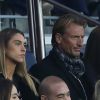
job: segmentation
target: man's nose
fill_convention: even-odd
[[[80,37],[77,42],[78,46],[81,47],[83,46],[83,38]]]

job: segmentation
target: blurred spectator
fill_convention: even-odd
[[[89,36],[89,37],[87,41],[86,48],[85,47],[84,61],[86,68],[86,72],[88,80],[88,83],[91,84],[86,87],[89,88],[88,91],[89,89],[88,93],[93,94],[96,81],[100,79],[100,27],[95,27],[97,28],[93,29]]]
[[[1,79],[0,82],[0,100],[20,100],[19,97],[20,96],[15,86],[12,81],[11,81],[7,79]]]
[[[21,15],[26,15],[27,13],[26,0],[5,0],[5,4],[6,2],[7,6],[9,6],[9,8],[14,12],[12,13],[17,13]]]
[[[100,80],[98,80],[95,85],[94,95],[93,98],[94,96],[93,100],[100,100]]]
[[[100,21],[100,0],[87,0],[87,2],[89,13],[90,16],[98,17],[98,19],[96,17],[97,21],[99,18]]]
[[[79,12],[83,13],[87,15],[89,14],[86,2],[85,0],[54,0],[57,2],[66,6]],[[54,9],[52,11],[52,15],[57,15],[57,16],[67,13],[67,11],[56,6],[54,6]]]
[[[51,10],[53,9],[53,5],[47,2],[43,1],[42,2],[42,8],[43,14],[44,16],[48,16],[51,15]]]
[[[36,59],[34,55],[31,51],[27,49],[26,52],[26,57],[25,55],[26,61],[26,63],[28,70],[32,67],[31,66],[37,63]]]

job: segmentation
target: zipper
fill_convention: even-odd
[[[82,83],[79,78],[76,77],[73,73],[69,71],[70,74],[78,81],[81,86],[85,96],[85,100],[87,100],[87,96],[84,88]]]

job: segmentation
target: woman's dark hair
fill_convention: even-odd
[[[11,94],[13,83],[13,82],[7,79],[0,79],[0,100],[10,100]]]

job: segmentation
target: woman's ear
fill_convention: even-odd
[[[60,33],[58,33],[55,35],[55,39],[58,44],[60,44],[62,40],[62,37]]]

